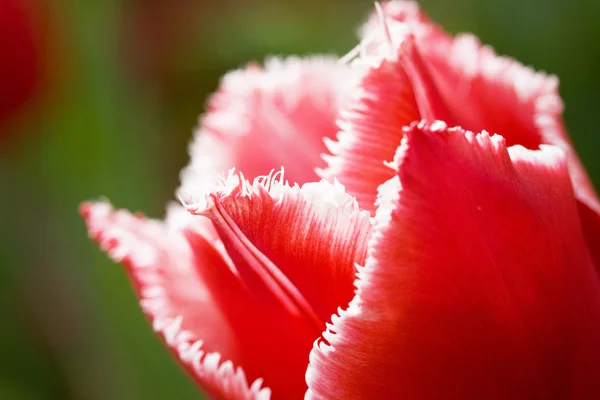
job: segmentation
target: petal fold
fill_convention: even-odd
[[[143,310],[150,320],[154,330],[160,335],[185,368],[207,392],[217,399],[234,400],[245,399],[249,400],[270,399],[270,389],[263,387],[261,378],[249,385],[244,370],[236,363],[241,359],[234,334],[224,314],[217,304],[203,277],[202,268],[227,270],[226,262],[208,240],[196,233],[195,252],[182,233],[171,230],[162,222],[148,219],[141,215],[133,215],[123,210],[114,210],[109,203],[83,203],[80,209],[88,227],[90,235],[113,260],[124,265],[132,280]],[[197,232],[202,232],[201,226],[197,226]]]
[[[439,123],[414,125],[407,130],[395,158],[396,176],[382,185],[365,267],[360,268],[355,299],[334,320],[322,342],[314,344],[307,373],[308,392],[306,398],[425,398],[429,399],[590,398],[600,397],[600,285],[584,240],[563,151],[550,145],[534,151],[518,146],[507,149],[503,138],[482,133],[477,135]]]
[[[366,243],[370,226],[368,212],[360,211],[355,199],[346,194],[343,186],[338,183],[330,184],[324,181],[291,186],[283,179],[283,171],[257,178],[251,183],[245,180],[243,175],[231,171],[202,203],[188,206],[188,210],[195,215],[204,215],[210,218],[241,274],[245,274],[240,264],[247,264],[249,258],[257,259],[263,264],[260,269],[270,276],[260,280],[270,279],[294,297],[291,292],[296,291],[318,319],[319,325],[327,321],[340,305],[347,304],[352,297],[355,263],[362,263],[366,253]]]
[[[251,317],[238,314],[232,321],[241,321],[236,329],[243,348],[253,349],[254,354],[243,364],[246,371],[255,371],[273,391],[273,396],[279,398],[300,398],[306,390],[304,376],[312,343],[319,338],[339,306],[347,305],[352,297],[356,263],[364,262],[370,219],[368,213],[359,210],[356,202],[344,192],[343,186],[324,182],[290,186],[283,179],[282,172],[255,179],[251,184],[243,176],[230,171],[229,175],[221,178],[218,185],[200,202],[187,206],[188,211],[200,218],[210,217],[234,264],[234,271],[242,288],[233,292],[246,290],[249,295],[248,301],[256,304]],[[223,294],[221,302],[231,301],[230,295]],[[264,326],[267,332],[256,333],[257,326]]]
[[[459,126],[475,132],[486,131],[502,135],[509,145],[519,144],[530,149],[538,149],[541,145],[550,144],[560,147],[566,153],[571,177],[577,197],[588,205],[600,209],[600,204],[592,184],[571,144],[562,119],[563,104],[558,92],[558,80],[555,76],[536,71],[510,58],[497,55],[491,47],[482,45],[473,34],[460,34],[453,38],[428,19],[414,1],[391,1],[383,4],[362,29],[361,55],[352,65],[360,70],[366,62],[368,69],[360,84],[360,97],[348,105],[339,122],[342,129],[337,142],[328,141],[329,154],[324,157],[329,166],[319,174],[328,179],[335,177],[348,187],[349,193],[357,197],[362,207],[372,211],[377,188],[387,171],[381,166],[394,152],[398,142],[388,140],[390,132],[397,132],[414,120],[442,120],[450,126]],[[412,97],[416,100],[418,115],[407,121],[394,117],[394,109],[406,110],[406,100]],[[377,81],[372,75],[384,76],[381,70],[382,64],[397,72]],[[371,143],[377,143],[377,151],[371,151]],[[397,93],[405,94],[402,104]],[[372,127],[367,135],[363,131],[365,127]],[[361,145],[365,145],[368,151],[362,152]],[[413,42],[412,47],[403,42]]]
[[[223,78],[219,89],[209,100],[206,113],[200,118],[200,124],[190,149],[191,160],[189,166],[182,171],[180,195],[187,199],[192,194],[198,194],[199,187],[208,190],[214,185],[213,177],[217,174],[225,173],[231,168],[235,168],[250,176],[259,176],[283,165],[290,181],[303,183],[316,180],[315,168],[325,166],[320,156],[326,149],[322,138],[333,138],[337,130],[335,119],[340,105],[345,97],[346,89],[352,85],[352,71],[332,57],[318,57],[304,58],[290,57],[285,59],[268,59],[264,68],[256,64],[250,64],[246,68],[230,72]]]
[[[337,179],[343,183],[349,193],[356,198],[362,209],[374,212],[377,187],[393,176],[393,172],[384,162],[391,161],[402,136],[402,127],[421,119],[418,103],[411,84],[411,79],[405,69],[406,64],[413,64],[410,55],[416,56],[412,39],[400,43],[400,50],[390,57],[382,57],[369,66],[362,76],[347,105],[340,113],[339,125],[341,129],[335,140],[325,140],[330,154],[323,157],[329,166],[317,172],[321,177],[330,181]],[[401,54],[403,62],[399,59]],[[426,99],[421,99],[426,104]]]

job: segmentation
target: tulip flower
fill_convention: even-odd
[[[449,36],[426,17],[413,2],[397,1],[383,4],[362,29],[361,44],[341,62],[324,58],[275,60],[228,74],[210,101],[191,148],[191,163],[183,172],[179,195],[184,206],[172,205],[164,222],[113,208],[109,203],[86,203],[80,207],[92,237],[116,261],[127,267],[145,314],[184,367],[212,397],[220,399],[585,399],[600,398],[600,266],[598,198],[564,130],[557,79],[495,54],[471,35]]]
[[[2,55],[2,61],[0,65],[0,89],[2,93],[0,100],[0,142],[6,139],[7,128],[15,115],[22,110],[24,105],[39,91],[41,70],[41,57],[40,38],[33,20],[34,8],[30,2],[21,0],[3,0],[0,5],[0,51]]]

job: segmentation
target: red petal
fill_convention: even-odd
[[[578,209],[583,231],[588,248],[593,259],[598,272],[600,275],[600,209],[593,203],[587,203],[584,201],[578,201]]]
[[[551,143],[551,139],[544,140],[544,131],[549,131],[548,136],[566,137],[561,124],[562,101],[557,93],[557,78],[523,66],[514,60],[496,55],[489,46],[483,46],[475,36],[470,34],[460,34],[454,39],[431,21],[414,1],[389,1],[381,7],[381,15],[373,14],[362,30],[367,41],[376,32],[391,24],[399,23],[417,38],[418,46],[436,79],[436,83],[453,114],[451,122],[439,116],[435,118],[476,131],[486,130],[505,136],[509,145],[517,143],[529,148],[536,148],[542,143]]]
[[[569,166],[576,190],[581,196],[592,198],[597,202],[595,191],[570,142],[562,120],[563,103],[558,93],[558,79],[524,66],[512,59],[496,55],[490,47],[481,45],[477,38],[467,33],[456,37],[452,46],[445,51],[441,51],[423,41],[419,43],[425,58],[430,66],[440,92],[453,116],[452,123],[473,131],[485,130],[503,135],[508,145],[519,144],[531,149],[536,149],[542,144],[552,144],[561,148],[567,153]]]
[[[139,215],[132,215],[124,210],[114,211],[108,203],[86,203],[81,206],[81,212],[87,223],[90,235],[114,260],[125,265],[132,279],[142,307],[152,323],[154,329],[165,341],[187,370],[210,394],[219,399],[269,399],[270,390],[262,387],[262,380],[256,379],[252,385],[248,385],[244,371],[239,365],[240,356],[237,341],[227,319],[220,308],[216,306],[215,300],[201,274],[202,269],[228,270],[227,264],[207,240],[196,234],[195,253],[182,234],[170,230],[160,221],[149,220]]]
[[[333,58],[316,58],[302,59],[291,57],[284,60],[272,59],[267,62],[264,70],[258,65],[250,65],[244,69],[231,72],[224,77],[217,93],[210,99],[207,112],[200,120],[201,125],[191,148],[191,163],[182,173],[182,195],[187,198],[191,193],[197,194],[199,187],[212,188],[214,173],[224,173],[234,167],[250,176],[264,175],[275,168],[285,167],[287,176],[291,181],[302,183],[316,180],[315,168],[325,166],[320,156],[326,149],[322,138],[334,136],[337,131],[335,119],[344,91],[351,81],[348,68],[340,64]]]
[[[393,176],[393,171],[383,162],[392,160],[395,151],[402,137],[402,127],[422,118],[419,109],[431,109],[425,97],[421,96],[420,103],[415,97],[411,81],[421,81],[418,77],[408,75],[405,66],[419,64],[413,59],[419,59],[411,39],[403,42],[396,54],[389,58],[382,57],[365,72],[346,107],[340,113],[341,118],[339,123],[341,130],[337,136],[337,141],[325,140],[331,155],[323,156],[329,166],[318,173],[327,180],[339,179],[345,186],[348,192],[357,199],[361,208],[372,212],[376,211],[374,205],[378,186]]]
[[[414,40],[432,42],[441,47],[451,45],[450,38],[432,24],[414,2],[389,2],[382,5],[386,20],[382,21],[383,15],[375,15],[363,28],[364,39],[359,47],[365,51],[356,62],[361,68],[366,62],[367,68],[346,107],[341,110],[339,124],[341,128],[336,141],[325,140],[330,154],[323,156],[329,167],[318,171],[319,175],[328,180],[338,179],[346,186],[348,193],[356,198],[362,208],[374,213],[377,187],[393,176],[393,171],[384,164],[391,160],[402,137],[402,128],[415,121],[426,119],[431,122],[437,119],[449,120],[451,117]]]
[[[507,150],[501,136],[475,135],[439,124],[430,129],[422,124],[408,130],[396,156],[397,175],[380,188],[381,197],[374,224],[365,268],[360,269],[357,295],[324,336],[330,344],[315,345],[307,374],[308,398],[505,399],[600,398],[600,285],[585,245],[564,157],[559,149],[548,146],[534,152],[519,146]]]
[[[503,135],[509,145],[518,144],[535,150],[542,144],[553,144],[563,149],[567,154],[571,176],[578,197],[597,208],[600,204],[593,187],[570,142],[562,120],[562,101],[558,93],[558,78],[525,67],[512,59],[496,55],[490,47],[484,46],[473,35],[461,34],[454,39],[430,21],[413,1],[390,1],[382,5],[380,14],[374,14],[362,29],[364,39],[361,47],[372,50],[381,58],[385,31],[392,42],[402,41],[408,34],[416,38],[417,46],[426,67],[432,77],[435,90],[426,91],[435,95],[444,105],[435,109],[433,114],[424,113],[424,108],[420,107],[421,118],[442,120],[451,125],[457,125],[476,132],[483,130]],[[355,186],[359,186],[363,191],[368,190],[369,196],[361,192],[357,195],[374,199],[373,182],[360,182],[366,178],[352,170],[343,171],[339,179],[348,186],[350,194]],[[378,159],[366,161],[367,163],[380,165],[395,148],[395,144],[382,150]],[[335,166],[351,163],[340,151],[340,156],[329,163]],[[364,97],[377,95],[385,96],[385,88],[372,88]],[[384,85],[392,86],[405,84],[397,74],[396,82],[386,81]],[[421,90],[411,82],[418,99]],[[383,97],[377,102],[384,103],[389,99]],[[346,138],[345,142],[353,142],[352,138]]]
[[[297,326],[298,332],[287,337],[294,342],[285,348],[285,353],[279,353],[280,362],[270,363],[258,357],[260,374],[276,396],[283,398],[298,398],[307,389],[304,380],[308,354],[313,343],[325,329],[325,324],[340,305],[347,305],[353,295],[354,265],[364,261],[369,224],[369,213],[359,211],[356,202],[345,193],[342,185],[323,182],[290,187],[275,175],[257,179],[251,184],[240,176],[231,174],[207,198],[207,204],[189,206],[190,212],[208,216],[214,223],[243,282],[263,305],[262,310],[272,316],[272,328],[279,333],[285,326]],[[252,337],[255,348],[273,356],[272,343],[263,348]],[[282,367],[288,376],[286,381],[269,379],[276,371],[281,375]]]
[[[429,20],[416,3],[409,1],[389,1],[382,6],[383,14],[389,20],[403,23],[417,39],[419,48],[436,79],[436,83],[450,110],[446,115],[435,115],[436,119],[474,131],[485,130],[503,135],[509,144],[520,144],[533,149],[538,148],[540,144],[553,144],[564,150],[567,156],[571,176],[577,198],[583,203],[581,208],[600,210],[600,204],[594,188],[570,141],[562,119],[563,103],[558,93],[558,79],[524,66],[510,58],[499,56],[488,46],[483,46],[474,35],[462,34],[453,39]],[[582,221],[590,250],[593,254],[598,253],[600,235],[591,233],[600,231],[596,226],[600,216],[587,213]],[[373,35],[373,31],[382,29],[383,22],[381,16],[374,14],[363,28],[363,36]],[[600,254],[594,257],[596,265],[600,265]]]

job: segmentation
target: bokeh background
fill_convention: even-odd
[[[55,399],[196,399],[203,398],[152,333],[140,311],[123,271],[111,263],[88,238],[76,209],[80,201],[105,195],[117,205],[161,218],[166,201],[173,199],[179,171],[187,162],[187,144],[208,94],[216,88],[220,76],[250,60],[262,60],[268,54],[345,53],[356,44],[355,31],[374,4],[365,0],[0,0],[0,399],[14,400]],[[530,65],[557,74],[561,79],[561,92],[566,104],[566,121],[576,147],[595,182],[600,182],[600,137],[598,131],[600,97],[600,2],[593,0],[421,0],[422,7],[451,32],[472,31],[503,54],[509,54]]]

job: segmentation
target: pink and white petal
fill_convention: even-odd
[[[250,386],[243,368],[236,365],[230,360],[226,360],[217,352],[208,353],[203,348],[204,342],[191,332],[180,328],[184,321],[182,317],[172,319],[153,319],[153,328],[165,341],[182,364],[198,381],[210,398],[221,400],[269,400],[271,396],[271,389],[263,386],[263,379],[258,378]]]
[[[243,366],[245,374],[249,381],[262,381],[271,390],[273,399],[299,398],[306,390],[306,383],[301,378],[307,364],[307,356],[310,350],[310,344],[314,337],[313,331],[302,322],[281,312],[274,312],[272,307],[265,306],[259,295],[242,278],[233,264],[223,268],[206,268],[203,275],[214,297],[214,306],[220,309],[228,318],[231,329],[235,332],[238,352],[239,365]],[[206,241],[192,229],[187,229],[185,233],[196,256],[201,257],[205,250]],[[203,217],[194,216],[198,219],[209,220]]]
[[[368,213],[360,211],[356,203],[339,184],[332,185],[325,182],[289,186],[279,173],[256,179],[251,183],[231,171],[206,198],[205,202],[188,206],[188,210],[199,218],[209,217],[213,222],[234,264],[241,283],[253,297],[249,300],[260,304],[261,313],[253,315],[254,321],[247,321],[241,328],[244,332],[239,334],[239,340],[247,340],[248,345],[241,347],[256,352],[243,363],[246,371],[255,370],[273,391],[273,396],[280,398],[300,398],[306,390],[304,376],[312,343],[321,335],[332,315],[340,305],[347,305],[353,295],[353,282],[355,274],[355,263],[364,261],[367,237],[370,226]],[[269,326],[268,332],[252,333],[256,326]],[[258,314],[262,318],[260,323],[255,322]],[[243,320],[245,316],[241,315],[236,320]]]
[[[427,42],[431,48],[436,48],[439,52],[444,52],[452,46],[452,37],[441,28],[430,20],[426,13],[421,10],[417,2],[406,0],[393,0],[382,2],[369,17],[365,24],[360,28],[359,35],[362,41],[371,45],[375,42],[381,41],[385,36],[380,33],[388,31],[393,38],[400,30],[394,31],[391,27],[397,23],[404,26],[404,30],[409,32],[421,42]]]
[[[414,38],[408,37],[401,40],[397,48],[382,56],[367,56],[363,61],[370,64],[362,76],[347,105],[340,113],[339,125],[341,129],[335,141],[329,139],[325,142],[330,153],[323,156],[328,165],[325,169],[317,171],[321,177],[330,181],[337,179],[345,186],[348,193],[356,198],[361,208],[374,214],[378,186],[393,176],[394,172],[384,163],[391,160],[402,137],[403,127],[421,119],[423,115],[431,115],[436,105],[432,101],[436,97],[429,92],[436,90],[429,83],[427,72],[423,70],[419,54],[414,45]]]
[[[382,5],[380,14],[374,13],[362,29],[364,40],[381,40],[368,38],[381,37],[378,33],[394,22],[399,22],[416,38],[419,49],[435,80],[436,85],[450,111],[449,115],[436,115],[434,119],[444,120],[450,125],[458,125],[466,129],[477,132],[484,130],[502,135],[506,138],[508,145],[519,144],[531,149],[536,149],[542,144],[551,144],[560,147],[567,153],[570,172],[579,199],[597,208],[600,204],[592,184],[571,143],[562,118],[563,104],[558,92],[558,80],[555,76],[535,71],[510,58],[497,55],[491,47],[482,45],[473,34],[460,34],[454,39],[430,21],[414,1],[389,1]]]
[[[458,123],[466,129],[477,131],[485,130],[503,135],[509,145],[519,144],[534,150],[544,143],[543,132],[538,125],[538,119],[560,117],[563,105],[557,93],[558,81],[556,77],[537,72],[520,64],[511,58],[497,56],[490,47],[483,46],[475,36],[470,34],[461,34],[455,38],[453,45],[448,52],[441,52],[424,42],[419,43],[441,93]]]
[[[326,149],[322,138],[333,138],[337,130],[335,118],[348,88],[353,85],[352,71],[332,57],[318,57],[304,58],[291,57],[284,59],[268,59],[264,68],[253,63],[244,69],[233,71],[225,75],[217,92],[210,98],[206,112],[200,119],[200,124],[190,149],[191,160],[189,166],[182,171],[180,194],[187,200],[190,194],[198,194],[199,188],[210,188],[214,186],[214,173],[226,173],[231,167],[242,171],[249,176],[263,175],[275,168],[285,167],[288,178],[295,182],[303,183],[316,180],[315,168],[325,166],[320,156]]]
[[[133,215],[124,210],[114,210],[109,203],[84,203],[80,210],[87,224],[90,235],[113,260],[124,265],[131,278],[142,308],[152,324],[153,328],[163,339],[188,372],[195,378],[204,389],[219,399],[267,399],[270,395],[269,389],[262,387],[262,380],[257,380],[249,386],[241,366],[234,367],[239,361],[237,341],[226,316],[216,305],[213,297],[201,274],[202,268],[227,269],[226,263],[208,241],[198,236],[198,243],[202,243],[202,252],[194,252],[181,232],[169,230],[163,222],[148,219],[141,215]]]
[[[504,136],[508,145],[518,144],[531,149],[536,149],[543,144],[551,144],[559,147],[566,152],[574,189],[584,197],[593,199],[598,205],[598,199],[592,184],[571,143],[562,118],[563,103],[558,92],[558,78],[522,65],[514,59],[497,55],[491,47],[482,45],[474,35],[462,34],[457,36],[449,50],[443,50],[424,41],[418,42],[424,58],[430,67],[438,88],[453,116],[452,122],[472,131],[486,130]]]
[[[600,389],[600,285],[583,238],[563,151],[550,145],[534,151],[518,146],[507,149],[503,138],[485,133],[477,135],[437,123],[431,128],[421,123],[407,131],[394,161],[398,175],[382,185],[365,267],[360,268],[355,298],[328,329],[324,342],[314,344],[307,373],[308,398],[425,398],[476,399],[541,398],[547,399],[598,398]]]
[[[558,90],[558,80],[555,76],[535,71],[510,58],[496,55],[491,47],[482,45],[473,34],[461,34],[454,39],[431,21],[414,1],[390,1],[382,4],[380,13],[374,13],[362,29],[362,36],[366,42],[381,41],[383,31],[387,28],[394,40],[400,31],[393,23],[398,22],[417,39],[418,46],[450,111],[445,115],[436,115],[435,119],[443,120],[452,125],[456,124],[473,131],[485,130],[503,135],[510,144],[519,144],[536,150],[541,144],[551,144],[559,147],[566,153],[571,177],[577,198],[582,204],[580,209],[585,211],[582,222],[590,250],[594,255],[599,247],[597,236],[588,232],[594,232],[600,205],[595,189],[573,147],[562,118],[563,105]],[[600,255],[593,257],[600,266]],[[595,215],[589,214],[593,210],[597,210]]]
[[[324,181],[291,186],[283,179],[283,172],[257,178],[251,183],[245,180],[243,175],[230,172],[207,198],[205,202],[188,206],[190,212],[197,215],[206,215],[212,220],[229,253],[241,275],[248,274],[247,285],[257,278],[260,287],[264,282],[263,271],[246,271],[242,265],[251,264],[249,259],[259,259],[264,269],[277,288],[275,295],[285,303],[289,299],[294,305],[290,307],[302,315],[317,321],[317,332],[337,309],[340,305],[347,304],[352,297],[355,263],[362,263],[366,253],[366,241],[370,226],[368,213],[360,210],[355,200],[345,192],[344,187],[338,183],[330,184]],[[254,292],[268,291],[271,297],[271,290],[255,288]]]
[[[374,213],[378,186],[393,176],[393,171],[384,164],[391,161],[402,135],[402,129],[410,123],[424,119],[428,121],[443,120],[452,123],[453,118],[436,86],[426,61],[421,54],[418,44],[425,41],[435,48],[450,48],[453,39],[432,23],[413,1],[392,1],[383,4],[362,28],[363,39],[358,47],[359,53],[351,52],[350,56],[357,56],[350,65],[359,71],[361,78],[346,107],[341,110],[338,124],[341,128],[336,141],[325,140],[330,153],[323,156],[329,167],[318,171],[319,175],[327,180],[338,179],[357,200],[362,208]]]
[[[189,213],[181,203],[169,202],[166,207],[165,224],[170,233],[184,232],[188,231],[187,236],[190,237],[189,233],[193,233],[199,236],[204,241],[208,241],[214,248],[220,252],[222,257],[228,263],[232,263],[228,255],[218,234],[210,220],[206,218],[197,218]]]
[[[520,144],[533,150],[543,143],[556,144],[550,141],[542,141],[543,132],[547,130],[550,137],[565,137],[561,119],[562,102],[557,92],[558,79],[524,66],[511,58],[499,56],[488,46],[483,46],[473,34],[460,34],[454,39],[429,20],[416,3],[409,1],[390,1],[381,7],[384,17],[374,13],[362,30],[368,33],[384,29],[386,24],[401,23],[416,39],[419,48],[442,94],[456,121],[450,121],[467,129],[478,132],[484,130],[503,135],[507,140],[508,145]],[[446,120],[438,115],[435,119]]]
[[[359,36],[363,39],[370,37],[386,23],[384,19],[410,24],[414,26],[423,25],[423,30],[432,25],[429,19],[421,9],[419,5],[414,1],[386,1],[380,3],[375,11],[371,14],[367,20],[361,27],[359,31]]]

